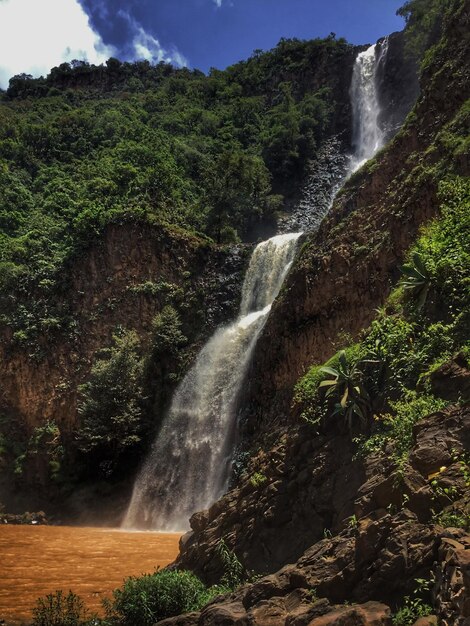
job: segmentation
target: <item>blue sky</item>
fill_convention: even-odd
[[[171,51],[176,49],[187,61],[189,65],[206,71],[212,66],[222,69],[238,60],[247,58],[255,48],[268,49],[276,45],[281,37],[297,37],[307,39],[327,35],[332,31],[354,43],[372,43],[382,36],[403,27],[402,19],[396,16],[396,9],[403,4],[404,0],[80,0],[88,14],[92,16],[92,23],[105,42],[119,47],[126,44],[125,38],[129,35],[123,14],[129,15],[157,39],[165,50]]]
[[[51,67],[73,59],[83,59],[100,64],[112,55],[124,60],[146,59],[154,63],[162,60],[206,71],[211,67],[222,69],[235,62],[247,58],[256,49],[271,49],[282,37],[307,39],[326,36],[333,32],[357,44],[372,43],[382,36],[403,27],[402,19],[396,16],[396,10],[405,0],[0,0],[0,87],[6,88],[11,75],[25,72],[37,76],[48,73]]]

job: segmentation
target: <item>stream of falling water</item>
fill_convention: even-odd
[[[385,59],[388,51],[388,38],[385,38],[382,42],[371,46],[357,56],[353,70],[353,75],[350,90],[351,103],[353,111],[353,154],[351,158],[350,171],[355,172],[383,146],[385,139],[385,134],[379,123],[380,110],[377,78],[378,68]]]
[[[253,351],[273,303],[292,263],[300,233],[276,236],[259,244],[254,250],[244,282],[239,317],[234,323],[218,329],[202,349],[193,365],[177,389],[168,414],[135,483],[130,503],[122,525],[126,528],[146,528],[167,531],[187,529],[189,517],[196,511],[206,509],[227,490],[235,438],[238,402]],[[350,162],[349,173],[356,171],[381,148],[385,140],[385,135],[379,124],[380,111],[377,78],[378,68],[386,57],[389,42],[386,37],[382,42],[360,53],[355,62],[350,90],[351,103],[353,112],[353,152]]]
[[[278,294],[294,258],[299,233],[279,235],[259,244],[253,252],[244,281],[239,316],[234,323],[218,329],[202,349],[193,365],[176,390],[169,412],[135,483],[131,500],[123,524],[124,528],[148,528],[162,531],[187,529],[189,517],[196,511],[205,509],[218,499],[227,489],[236,432],[237,411],[239,396],[256,342],[265,323],[273,302]]]

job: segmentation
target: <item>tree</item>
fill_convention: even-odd
[[[102,351],[92,368],[88,382],[79,387],[80,397],[78,407],[78,413],[81,419],[81,427],[77,434],[78,447],[81,452],[94,458],[103,470],[107,473],[113,472],[121,455],[128,449],[139,443],[142,429],[142,412],[141,403],[143,394],[142,385],[143,362],[139,355],[140,343],[136,331],[127,331],[113,336],[114,345]]]
[[[405,32],[406,40],[406,47],[409,54],[419,59],[430,45],[437,41],[441,31],[442,15],[445,8],[448,4],[448,0],[407,0],[404,5],[397,10],[397,14],[404,18],[406,22],[406,28]]]
[[[211,207],[208,217],[208,230],[218,243],[224,243],[223,233],[229,228],[235,231],[234,236],[236,240],[237,233],[243,233],[247,228],[250,218],[262,216],[269,208],[270,175],[261,158],[245,154],[241,152],[226,152],[221,155],[212,174],[208,173],[209,179],[209,200]]]

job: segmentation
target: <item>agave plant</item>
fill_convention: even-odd
[[[349,362],[343,349],[339,354],[337,368],[325,366],[319,370],[332,378],[326,378],[319,383],[319,388],[328,388],[325,394],[325,398],[337,398],[332,415],[343,415],[351,433],[352,430],[354,416],[358,417],[363,424],[366,420],[366,416],[369,404],[369,396],[361,381],[362,375],[357,359]]]
[[[421,309],[426,301],[431,284],[431,277],[419,253],[414,251],[411,261],[407,264],[403,265],[401,269],[402,277],[399,283],[406,290],[410,291],[416,298],[417,305],[418,309]]]

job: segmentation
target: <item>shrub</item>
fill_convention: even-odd
[[[317,425],[326,415],[327,404],[319,388],[321,381],[325,378],[324,367],[337,368],[339,363],[340,351],[323,365],[314,365],[310,369],[297,383],[295,387],[293,400],[295,405],[301,410],[300,417],[313,425]],[[363,347],[359,344],[353,344],[344,350],[346,359],[351,362],[359,360],[363,353]]]
[[[33,626],[83,626],[90,623],[90,618],[83,602],[80,597],[75,594],[71,591],[66,595],[61,590],[37,600],[37,604],[33,611]]]
[[[255,472],[250,478],[250,483],[252,486],[256,488],[260,486],[266,482],[267,478],[263,473],[259,472]]]
[[[401,268],[402,276],[400,283],[404,288],[412,294],[416,301],[416,305],[419,310],[424,306],[431,285],[431,281],[429,273],[419,253],[414,252],[411,257],[410,261]]]
[[[217,548],[217,553],[222,563],[224,571],[221,581],[222,585],[226,588],[232,590],[240,585],[246,577],[245,569],[233,550],[230,550],[223,539],[219,541]]]
[[[363,374],[360,368],[360,363],[358,358],[348,358],[345,351],[343,350],[338,353],[338,363],[336,367],[326,366],[319,368],[325,378],[319,383],[319,388],[327,388],[325,395],[325,399],[333,398],[335,401],[335,408],[331,416],[338,414],[343,415],[350,432],[352,432],[353,426],[353,418],[356,417],[364,424],[369,405],[369,397],[367,392],[362,383]],[[330,377],[326,379],[325,374]]]
[[[174,357],[178,357],[181,348],[186,344],[188,340],[182,332],[182,324],[178,312],[172,306],[168,305],[163,308],[161,312],[156,315],[152,321],[153,341],[154,356],[168,355],[169,354]]]
[[[359,444],[358,457],[364,457],[371,453],[383,450],[387,443],[392,443],[394,448],[393,454],[396,461],[404,459],[412,446],[413,438],[413,427],[416,422],[434,412],[442,409],[446,406],[447,402],[431,395],[419,394],[414,391],[405,390],[402,399],[390,402],[391,412],[378,417],[380,423],[379,430],[368,439],[356,440]]]
[[[432,607],[426,604],[421,599],[415,598],[405,597],[404,606],[395,613],[392,619],[393,626],[412,626],[419,618],[428,616],[432,614]]]
[[[470,255],[468,243],[470,236],[470,182],[460,177],[456,177],[442,182],[439,187],[439,198],[441,202],[441,215],[425,228],[415,247],[418,254],[429,271],[435,291],[435,299],[441,319],[453,320],[458,313],[469,309],[470,303]]]
[[[114,619],[124,626],[152,626],[155,622],[190,611],[200,608],[210,599],[207,588],[195,575],[188,571],[166,570],[157,571],[154,573],[141,576],[128,578],[121,589],[117,589],[113,593],[112,611]]]

